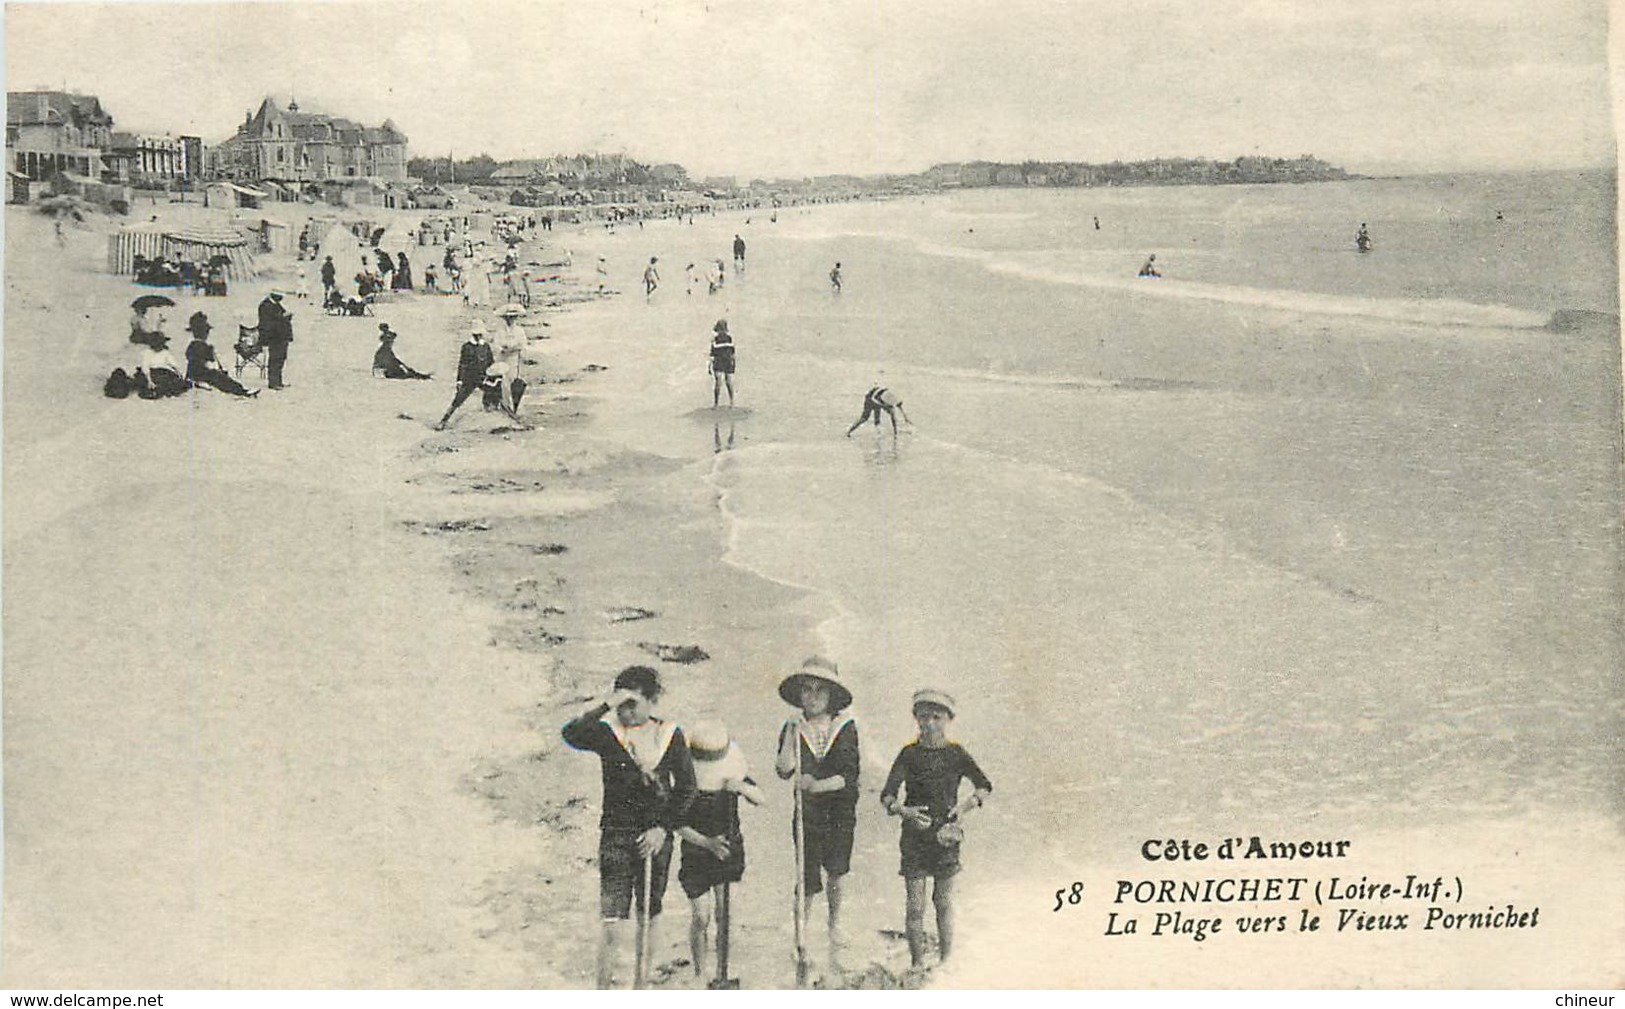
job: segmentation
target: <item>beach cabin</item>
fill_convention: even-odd
[[[263,201],[269,198],[270,194],[263,190],[227,181],[219,181],[204,187],[204,204],[209,207],[225,209],[259,209]]]
[[[26,175],[8,170],[6,174],[6,203],[11,204],[25,204],[29,202],[31,195],[31,181]]]
[[[406,202],[404,189],[398,190],[391,186],[367,179],[357,181],[343,188],[343,201],[348,205],[360,207],[376,207],[404,209]]]
[[[261,180],[256,187],[265,190],[275,202],[298,202],[300,198],[298,191],[292,186],[268,180]]]
[[[262,218],[251,230],[257,236],[259,252],[265,253],[294,254],[297,246],[297,234],[287,223]]]

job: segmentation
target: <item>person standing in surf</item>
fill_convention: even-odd
[[[799,710],[798,716],[783,723],[779,737],[776,772],[800,793],[800,822],[792,822],[792,833],[800,832],[803,904],[796,909],[804,921],[813,897],[825,892],[828,912],[829,958],[832,967],[839,970],[842,939],[840,924],[844,878],[848,874],[855,830],[860,764],[858,724],[845,712],[852,702],[852,693],[840,682],[837,664],[815,655],[804,661],[800,671],[785,678],[778,687],[781,698]]]
[[[839,294],[842,290],[842,285],[841,262],[836,262],[829,275],[829,279],[833,293]]]
[[[726,320],[718,320],[714,327],[714,334],[710,347],[710,358],[709,369],[713,376],[713,408],[718,407],[722,388],[726,383],[731,409],[734,405],[733,375],[735,370],[735,349]]]
[[[920,731],[917,740],[902,747],[881,790],[880,802],[887,813],[904,819],[899,844],[901,857],[899,874],[904,878],[906,899],[905,928],[913,969],[925,968],[926,938],[924,920],[928,881],[932,883],[930,897],[937,913],[940,964],[948,961],[953,947],[953,881],[960,868],[961,819],[970,809],[982,807],[994,786],[965,749],[947,739],[946,732],[954,717],[955,702],[951,696],[939,690],[921,689],[912,696],[912,712]],[[974,791],[962,802],[957,797],[963,780],[971,781]]]
[[[603,796],[598,853],[601,927],[597,971],[598,988],[611,988],[624,942],[625,925],[635,904],[648,918],[645,949],[658,949],[653,930],[662,909],[676,830],[685,825],[696,790],[694,762],[680,727],[654,716],[653,706],[663,692],[657,671],[645,666],[629,666],[616,675],[611,694],[598,700],[562,728],[562,738],[571,748],[596,754],[601,762]]]

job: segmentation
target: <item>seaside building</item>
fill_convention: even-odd
[[[234,136],[211,150],[211,172],[224,177],[242,179],[266,179],[296,183],[365,178],[406,182],[406,136],[388,119],[379,127],[367,127],[341,117],[300,111],[296,99],[284,110],[267,97],[256,112],[247,115]]]
[[[111,173],[120,180],[145,185],[161,185],[196,176],[188,161],[188,146],[183,138],[169,136],[115,132],[112,136],[107,157]]]
[[[65,171],[93,180],[101,180],[109,171],[108,155],[111,147],[113,118],[103,109],[97,97],[64,91],[37,90],[7,93],[6,151],[8,169],[31,180],[40,181]]]

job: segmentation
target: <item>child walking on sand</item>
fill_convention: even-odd
[[[954,716],[955,702],[946,692],[924,688],[913,695],[912,710],[920,731],[918,740],[902,747],[881,790],[881,802],[888,814],[902,816],[900,875],[905,879],[906,903],[905,928],[913,968],[923,968],[926,940],[924,921],[927,879],[935,879],[931,899],[936,911],[940,962],[947,962],[953,946],[953,880],[960,868],[959,846],[964,834],[959,821],[968,810],[982,806],[993,785],[965,749],[945,736]],[[962,802],[957,799],[963,779],[969,779],[975,791]]]
[[[745,866],[745,849],[739,817],[739,798],[760,807],[764,796],[750,776],[746,760],[721,723],[704,723],[694,727],[688,743],[694,766],[697,790],[686,825],[676,831],[683,842],[679,882],[691,903],[690,944],[695,976],[704,976],[710,943],[708,934],[713,920],[718,922],[717,946],[720,965],[727,956],[728,929],[726,887],[741,881]]]
[[[571,748],[596,753],[601,761],[603,796],[598,853],[601,919],[597,979],[599,989],[613,986],[626,924],[635,901],[648,920],[647,931],[641,936],[643,949],[657,949],[653,929],[661,911],[673,847],[672,834],[686,822],[695,793],[694,763],[680,727],[653,716],[652,707],[663,691],[656,670],[643,666],[629,666],[616,676],[612,691],[563,727],[563,739]]]
[[[782,699],[799,709],[799,716],[785,722],[780,732],[776,770],[781,779],[790,780],[801,795],[799,828],[802,844],[803,905],[796,910],[804,917],[813,897],[824,891],[827,895],[830,964],[833,969],[840,969],[842,882],[849,871],[855,828],[860,762],[858,727],[852,716],[842,714],[852,701],[852,694],[840,681],[835,663],[815,655],[805,660],[800,671],[783,680],[778,690]]]

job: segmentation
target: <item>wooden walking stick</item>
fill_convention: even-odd
[[[633,986],[635,990],[645,988],[647,979],[648,931],[650,916],[650,902],[652,894],[652,855],[645,854],[643,858],[643,877],[641,885],[642,902],[638,910],[635,941],[635,960]]]
[[[731,923],[730,890],[732,885],[724,881],[720,886],[717,911],[718,927],[717,952],[717,974],[707,987],[713,990],[737,990],[741,987],[739,979],[729,977],[729,962]]]
[[[795,851],[794,922],[794,935],[796,962],[796,985],[804,988],[809,974],[804,934],[805,905],[806,901],[805,879],[804,801],[801,786],[802,765],[801,752],[802,746],[798,727],[792,725],[792,731],[798,735],[794,740],[796,756],[795,766],[793,830]]]

